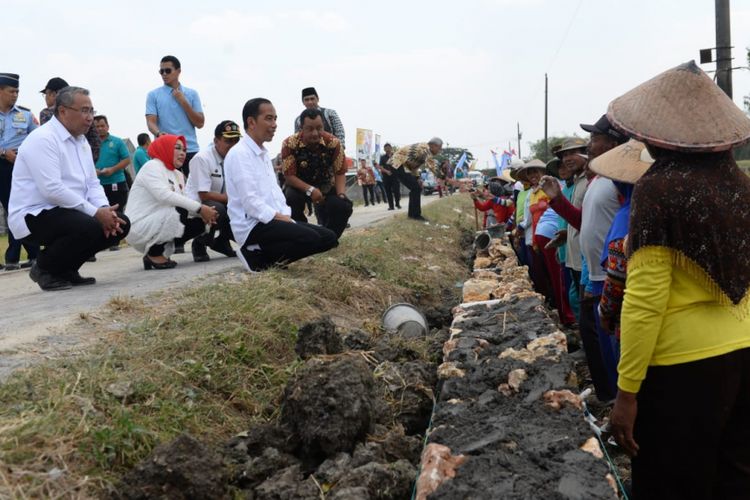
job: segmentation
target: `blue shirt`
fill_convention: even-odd
[[[382,182],[382,175],[380,171],[377,167],[378,166],[373,166],[374,177],[375,177],[376,182]]]
[[[553,238],[559,229],[558,214],[551,208],[547,208],[540,218],[535,229],[535,234],[551,239]]]
[[[32,131],[38,127],[38,125],[31,111],[19,107],[14,105],[7,114],[0,112],[0,150],[5,149],[17,149],[28,135]]]
[[[114,166],[121,161],[130,158],[129,153],[125,144],[120,138],[113,136],[110,133],[102,142],[99,157],[95,165],[98,170]],[[109,176],[99,176],[101,185],[107,185],[114,184],[126,181],[124,170],[120,170]]]
[[[164,85],[149,92],[147,96],[145,115],[157,115],[157,124],[160,131],[171,134],[185,136],[187,143],[187,152],[192,153],[199,151],[195,128],[189,119],[187,114],[178,102],[172,95],[172,88]],[[203,113],[201,102],[198,94],[195,90],[184,87],[180,84],[179,89],[183,94],[194,111],[198,113]]]
[[[140,145],[136,150],[133,157],[133,164],[136,175],[140,169],[145,163],[151,159],[148,155],[145,148]]]

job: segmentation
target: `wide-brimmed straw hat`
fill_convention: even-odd
[[[642,141],[667,149],[689,152],[711,152],[728,150],[750,140],[750,120],[718,86],[694,62],[690,61],[662,73],[640,85],[609,103],[607,116],[615,127]]]
[[[507,168],[502,171],[501,176],[495,178],[499,178],[499,179],[509,183],[515,183],[516,181],[512,175],[512,170],[511,168]]]
[[[515,171],[515,176],[516,180],[523,182],[528,182],[527,175],[529,171],[533,169],[537,169],[546,170],[546,166],[544,162],[540,160],[535,158],[526,163],[520,167]]]
[[[590,162],[589,167],[594,173],[613,180],[633,184],[650,168],[654,161],[643,142],[632,139],[626,143],[616,147],[602,154]]]

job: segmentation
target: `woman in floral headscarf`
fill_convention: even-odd
[[[129,244],[144,254],[143,259],[144,269],[172,269],[178,264],[169,258],[176,244],[181,244],[205,232],[206,226],[216,223],[217,213],[215,209],[191,199],[184,194],[185,178],[178,169],[184,162],[186,155],[185,137],[172,135],[162,135],[149,146],[148,154],[152,159],[143,165],[132,187],[126,212],[131,222],[131,230],[127,238]]]

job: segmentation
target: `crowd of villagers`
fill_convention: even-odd
[[[518,163],[491,180],[482,193],[473,195],[475,207],[485,212],[485,224],[490,232],[511,230],[511,241],[520,262],[528,267],[535,288],[557,312],[561,323],[579,332],[597,399],[610,405],[609,428],[616,441],[632,458],[632,499],[687,499],[750,498],[750,202],[750,178],[737,167],[732,148],[750,141],[750,119],[692,60],[660,74],[610,102],[607,113],[593,124],[581,124],[590,138],[569,137],[553,150],[555,157],[547,164],[537,159]]]

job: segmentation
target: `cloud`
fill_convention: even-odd
[[[233,10],[227,10],[220,13],[201,17],[191,22],[188,29],[190,33],[204,38],[205,42],[212,43],[239,42],[246,38],[250,32],[259,31],[265,31],[270,32],[276,28],[276,24],[272,16],[248,14]]]
[[[327,32],[346,32],[352,29],[351,23],[344,17],[338,13],[334,12],[321,12],[310,10],[300,10],[298,11],[289,11],[278,14],[278,18],[291,21],[295,24],[312,29],[317,29]]]

